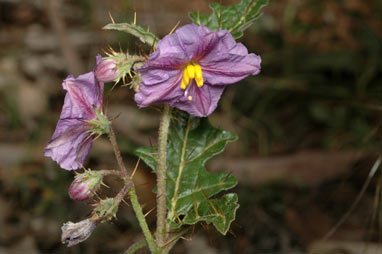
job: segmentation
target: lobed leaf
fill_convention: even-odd
[[[207,160],[223,151],[227,143],[236,140],[237,136],[230,132],[213,128],[209,123],[207,118],[195,118],[183,113],[177,113],[171,121],[168,140],[167,155],[167,195],[168,219],[173,228],[178,228],[183,225],[191,223],[190,217],[186,216],[191,212],[199,208],[204,217],[194,221],[195,223],[204,218],[209,218],[204,208],[212,196],[222,191],[233,188],[237,183],[237,179],[227,173],[211,173],[207,172],[204,166]],[[157,147],[144,147],[136,150],[136,154],[149,166],[156,172],[157,160]],[[224,232],[225,227],[221,226],[216,218],[214,225],[219,225],[218,231]],[[230,222],[224,225],[228,227],[232,220],[226,220]],[[230,214],[228,210],[223,214]],[[187,222],[183,220],[189,218]],[[185,216],[183,219],[179,218]]]
[[[197,12],[191,12],[189,16],[193,22],[198,25],[206,26],[213,30],[217,31],[222,29],[230,31],[232,35],[235,39],[239,38],[243,35],[243,31],[253,24],[257,18],[259,18],[261,14],[260,12],[262,8],[268,4],[268,0],[242,0],[234,5],[224,6],[218,3],[211,3],[210,8],[212,9],[212,13],[210,15],[204,14]]]

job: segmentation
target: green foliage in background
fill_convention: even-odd
[[[194,24],[206,26],[213,30],[217,31],[221,29],[228,30],[232,34],[235,39],[239,38],[243,36],[243,31],[249,27],[254,23],[256,19],[260,17],[262,8],[268,4],[268,0],[242,0],[237,3],[232,5],[226,6],[214,2],[210,4],[210,8],[212,9],[212,13],[210,15],[197,12],[191,12],[189,15]]]

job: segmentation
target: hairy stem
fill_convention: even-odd
[[[157,181],[157,230],[156,232],[157,244],[160,248],[165,245],[166,231],[166,160],[167,142],[169,125],[171,113],[170,112],[170,108],[168,105],[164,105],[162,116],[159,129],[158,146]]]
[[[143,214],[142,209],[139,203],[138,198],[136,194],[135,188],[134,186],[130,189],[129,194],[132,205],[134,211],[138,220],[140,226],[146,239],[147,244],[152,254],[153,253],[157,253],[157,245],[156,245],[153,237],[148,227],[147,223],[145,219],[145,215]]]
[[[113,129],[110,125],[109,130],[109,139],[112,145],[115,156],[117,160],[118,164],[120,168],[126,177],[127,175],[128,177],[128,173],[122,158],[119,148],[117,143],[115,134]]]
[[[136,193],[134,184],[130,176],[129,176],[121,155],[116,139],[115,134],[111,126],[110,127],[109,134],[109,138],[113,148],[115,156],[117,160],[119,166],[124,176],[125,184],[124,190],[129,190],[128,192],[132,205],[134,211],[138,220],[140,226],[142,230],[148,246],[152,254],[153,253],[157,253],[157,247],[155,243],[154,239],[149,229],[140,205]],[[122,199],[124,195],[122,197],[118,197]]]

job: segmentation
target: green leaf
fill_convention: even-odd
[[[179,112],[173,116],[170,126],[167,151],[167,194],[168,220],[174,229],[191,222],[186,223],[180,218],[182,214],[186,216],[197,208],[200,214],[207,215],[210,210],[205,210],[206,204],[212,196],[222,191],[233,188],[237,183],[237,179],[227,173],[211,173],[207,172],[204,166],[207,160],[223,151],[227,143],[236,140],[237,136],[229,131],[219,130],[210,125],[207,118],[195,118]],[[149,166],[156,172],[157,160],[157,147],[144,147],[136,149],[136,154]],[[217,229],[223,233],[223,226]],[[224,214],[229,214],[228,209]]]
[[[116,30],[125,32],[130,34],[140,39],[140,41],[154,47],[155,49],[158,39],[153,33],[149,32],[149,30],[135,24],[124,23],[120,23],[116,24],[111,23],[103,27],[103,29],[110,30]]]
[[[191,225],[196,223],[200,221],[204,221],[209,224],[213,223],[217,230],[224,235],[226,234],[230,227],[231,222],[235,219],[236,211],[239,207],[237,193],[229,193],[218,199],[212,199],[206,200],[198,205],[199,206],[186,215],[183,220],[183,223]]]
[[[229,6],[224,6],[218,3],[211,3],[210,8],[212,9],[212,13],[210,15],[204,14],[197,12],[192,12],[188,15],[195,24],[209,27],[212,30],[218,31],[218,30],[222,29],[230,31],[232,35],[235,39],[239,38],[243,35],[243,31],[253,24],[257,18],[261,16],[260,10],[268,4],[268,0],[241,0],[240,2]]]

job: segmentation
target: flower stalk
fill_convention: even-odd
[[[142,230],[148,246],[151,253],[157,253],[157,246],[151,233],[149,229],[143,213],[141,205],[139,203],[138,198],[136,194],[135,187],[131,177],[128,173],[122,158],[116,139],[114,131],[110,125],[109,138],[113,148],[116,159],[121,170],[125,177],[125,185],[124,189],[129,190],[128,192],[131,202],[134,211],[137,217],[140,226]],[[124,195],[120,197],[122,199]]]
[[[157,176],[157,229],[156,234],[157,240],[157,244],[160,248],[165,245],[166,231],[166,181],[167,149],[167,143],[169,126],[171,114],[171,110],[169,105],[164,105],[162,116],[159,129],[158,144],[159,145],[158,150]]]

